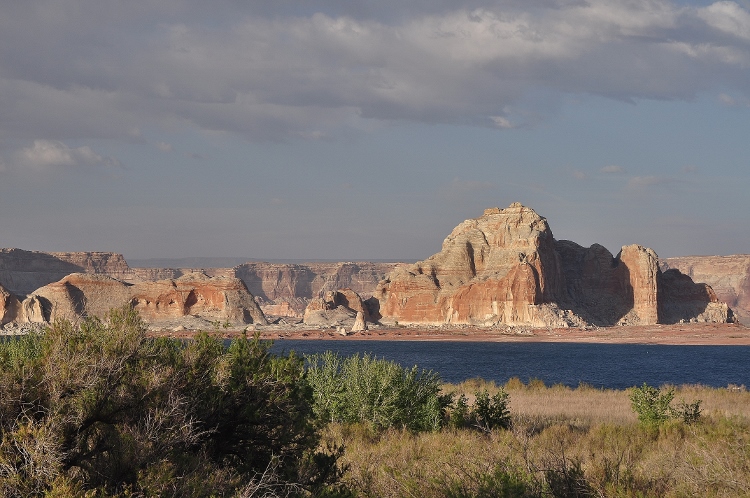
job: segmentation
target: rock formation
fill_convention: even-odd
[[[367,330],[367,327],[363,312],[357,311],[355,319],[353,326],[352,324],[351,332],[356,332],[363,331]]]
[[[378,285],[374,296],[380,301],[380,314],[386,319],[396,320],[401,323],[454,324],[488,324],[493,323],[547,325],[549,308],[543,305],[554,303],[563,290],[564,281],[559,257],[554,249],[554,239],[546,221],[532,210],[515,203],[505,210],[489,209],[480,218],[468,220],[458,225],[444,241],[441,252],[413,265],[399,267],[386,279]]]
[[[571,326],[587,322],[599,325],[668,323],[679,320],[713,319],[726,321],[732,313],[727,309],[722,310],[713,294],[689,291],[680,279],[662,276],[655,251],[636,245],[624,246],[616,258],[599,244],[587,249],[568,241],[555,241],[545,219],[529,208],[515,203],[503,210],[496,208],[486,210],[481,217],[463,222],[446,238],[441,251],[422,262],[399,267],[378,285],[375,294],[384,321],[419,324],[497,324],[543,326]]]
[[[73,273],[56,282],[51,283],[36,290],[23,302],[25,321],[33,323],[46,322],[52,322],[58,319],[75,320],[82,316],[103,316],[110,308],[122,306],[130,300],[130,289],[128,285],[111,277],[103,275],[79,273]]]
[[[726,303],[719,301],[711,286],[704,283],[696,283],[688,276],[675,269],[670,269],[660,274],[659,285],[659,323],[695,322],[725,322],[733,319],[733,312]]]
[[[0,285],[0,327],[1,327],[8,323],[15,321],[21,313],[21,304],[18,299],[4,288]]]
[[[26,295],[43,286],[55,282],[72,273],[86,273],[107,275],[119,279],[126,279],[132,272],[121,254],[106,252],[58,252],[48,253],[10,248],[0,249],[0,283],[9,291],[17,295]]]
[[[732,255],[728,256],[695,256],[666,258],[660,262],[661,268],[666,274],[668,269],[675,269],[687,275],[697,282],[704,282],[710,286],[719,300],[729,305],[737,314],[741,321],[750,324],[750,255]]]
[[[233,325],[250,323],[267,324],[267,320],[242,281],[234,278],[220,277],[209,277],[200,273],[190,273],[175,280],[167,280],[129,284],[103,275],[74,273],[58,281],[39,288],[23,302],[23,322],[49,322],[60,318],[72,320],[82,316],[102,316],[111,308],[131,304],[146,322],[157,322],[190,316],[209,321],[228,322]]]
[[[226,277],[209,277],[201,273],[195,272],[184,275],[177,279],[133,284],[131,303],[146,321],[156,321],[165,317],[197,316],[213,321],[228,322],[232,324],[245,323],[267,324],[267,320],[243,282],[239,279]]]
[[[369,297],[377,284],[381,280],[398,264],[394,263],[377,263],[361,262],[286,264],[251,262],[235,267],[235,276],[243,280],[252,294],[266,300],[304,298],[310,299],[322,296],[325,292],[348,288],[364,296]]]
[[[332,327],[346,325],[354,327],[361,315],[362,325],[357,326],[364,327],[364,321],[370,319],[368,310],[360,296],[351,289],[341,289],[337,291],[328,291],[323,298],[316,298],[311,300],[305,311],[303,321],[307,325],[323,327]]]

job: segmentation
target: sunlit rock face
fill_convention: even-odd
[[[32,323],[49,322],[59,319],[74,320],[83,316],[104,316],[109,309],[129,304],[135,308],[146,322],[154,322],[190,316],[233,324],[254,323],[267,324],[266,318],[241,280],[227,277],[209,277],[200,273],[190,273],[175,280],[167,280],[129,284],[103,275],[75,273],[35,290],[23,303],[23,321]]]
[[[210,320],[225,322],[232,324],[248,323],[267,324],[267,320],[243,282],[237,278],[221,277],[210,277],[198,272],[185,274],[178,279],[136,283],[132,286],[131,303],[146,321],[157,321],[171,317],[195,316]]]
[[[515,203],[505,209],[487,209],[481,217],[465,221],[455,228],[445,240],[440,252],[421,262],[400,267],[378,285],[375,295],[380,300],[380,313],[386,320],[392,319],[401,323],[460,324],[493,323],[545,325],[550,319],[543,305],[555,303],[564,291],[564,280],[559,257],[554,248],[555,241],[545,219],[529,208]]]
[[[599,244],[586,248],[569,241],[556,241],[545,219],[529,208],[515,203],[505,209],[487,209],[481,217],[461,222],[445,240],[440,252],[421,262],[399,267],[378,284],[374,295],[383,321],[410,324],[496,324],[564,327],[589,323],[600,325],[646,325],[658,323],[673,323],[680,320],[725,321],[731,318],[731,312],[718,306],[715,294],[688,289],[683,281],[670,274],[665,277],[660,271],[658,257],[654,251],[639,245],[624,246],[616,257]]]

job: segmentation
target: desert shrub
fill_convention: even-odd
[[[702,400],[697,400],[691,403],[681,401],[676,408],[671,409],[672,416],[681,420],[687,424],[692,424],[699,421],[702,413],[702,407],[701,409]]]
[[[683,401],[675,408],[671,406],[675,393],[673,389],[660,390],[645,383],[640,387],[634,387],[630,394],[631,406],[638,416],[640,422],[647,425],[659,425],[671,419],[678,419],[688,424],[696,423],[701,417],[701,399],[690,403]]]
[[[383,360],[367,354],[342,358],[339,354],[326,353],[307,356],[307,380],[313,391],[313,409],[317,417],[326,422],[367,422],[380,429],[392,427],[408,429],[414,431],[434,431],[442,426],[446,408],[450,404],[451,398],[441,394],[441,382],[439,376],[432,371],[420,370],[415,366],[409,369],[404,368],[394,362]]]
[[[105,319],[87,318],[76,324],[58,320],[43,333],[0,343],[0,496],[80,495],[89,491],[97,496],[128,494],[154,496],[223,496],[236,494],[273,468],[274,483],[287,483],[295,496],[319,493],[340,476],[336,464],[340,452],[318,453],[319,436],[312,422],[311,393],[304,378],[303,361],[296,356],[273,356],[268,352],[271,344],[242,336],[225,349],[221,340],[201,334],[192,341],[146,338],[145,329],[136,312],[128,307],[111,311]]]
[[[458,398],[456,398],[450,410],[448,423],[450,427],[455,429],[467,427],[470,423],[471,419],[470,420],[471,413],[466,395],[460,394]]]
[[[496,428],[507,429],[511,426],[511,419],[510,412],[508,408],[509,396],[502,388],[500,391],[491,396],[487,391],[480,391],[475,394],[475,402],[472,409],[473,421],[476,427],[483,431],[488,432]]]
[[[474,403],[469,405],[467,396],[462,393],[451,402],[448,414],[448,426],[454,429],[469,428],[477,429],[488,434],[495,428],[508,429],[511,425],[511,417],[509,409],[509,394],[502,388],[496,388],[496,392],[491,395],[487,389],[474,392]]]
[[[645,383],[640,387],[633,387],[630,394],[631,406],[638,416],[638,420],[642,423],[648,425],[657,425],[669,420],[671,414],[670,409],[670,405],[674,397],[674,389],[669,389],[664,392]]]

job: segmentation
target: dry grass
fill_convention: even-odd
[[[545,386],[542,381],[532,379],[529,383],[525,384],[517,378],[512,378],[503,386],[480,379],[471,379],[457,385],[447,384],[443,386],[444,391],[459,394],[465,394],[471,402],[476,391],[486,390],[493,394],[503,387],[510,396],[510,410],[516,420],[539,420],[568,423],[579,426],[588,426],[599,423],[623,424],[634,423],[638,418],[632,410],[628,390],[599,389],[584,385],[574,389],[563,385]],[[704,415],[726,417],[742,417],[750,420],[750,393],[742,386],[730,386],[726,388],[714,388],[703,386],[686,385],[682,386],[662,386],[663,389],[675,389],[675,406],[683,401],[689,403],[700,399]]]
[[[557,481],[581,487],[581,496],[659,496],[672,497],[695,496],[722,497],[750,496],[750,394],[743,389],[715,389],[697,386],[676,387],[675,403],[703,399],[704,415],[699,423],[692,425],[672,421],[658,428],[639,426],[631,409],[628,391],[600,390],[584,386],[574,389],[559,386],[545,387],[538,381],[527,386],[513,379],[505,388],[510,394],[513,429],[485,435],[471,430],[445,430],[436,433],[416,434],[394,430],[376,433],[364,426],[331,425],[326,429],[325,440],[346,445],[344,460],[351,468],[344,479],[361,497],[411,497],[518,496],[520,491],[503,495],[496,490],[509,482],[519,483],[528,496],[572,496],[569,491],[553,488]],[[459,385],[447,385],[444,390],[470,395],[479,390],[497,391],[499,386],[473,379]]]

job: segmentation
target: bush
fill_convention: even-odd
[[[481,391],[476,393],[476,400],[472,411],[475,426],[485,432],[489,432],[493,429],[497,428],[508,429],[511,424],[511,419],[508,407],[509,399],[508,393],[501,389],[491,397],[487,391]]]
[[[647,425],[658,425],[674,418],[680,419],[685,423],[691,424],[696,422],[700,419],[701,411],[701,400],[697,400],[692,403],[682,401],[676,409],[671,406],[675,393],[673,389],[669,389],[663,392],[657,388],[647,385],[645,382],[642,387],[633,387],[630,397],[633,410],[637,413],[640,422]]]
[[[145,327],[134,310],[127,308],[112,311],[104,321],[88,317],[77,326],[65,321],[56,322],[43,333],[0,343],[0,496],[78,495],[90,490],[98,496],[129,494],[155,496],[222,496],[238,493],[272,469],[275,482],[286,483],[295,495],[317,493],[339,477],[335,453],[316,453],[319,437],[312,423],[311,393],[303,378],[303,361],[293,355],[278,357],[269,354],[270,343],[244,337],[234,340],[227,350],[219,340],[202,333],[192,341],[145,338]]]
[[[488,433],[497,428],[504,429],[509,429],[511,425],[511,417],[509,409],[509,395],[502,387],[494,395],[490,395],[487,389],[474,392],[475,400],[472,406],[468,405],[468,399],[465,394],[460,394],[451,405],[448,420],[449,426],[454,429],[467,428],[473,428]]]
[[[657,425],[667,421],[670,417],[670,404],[674,397],[674,390],[670,389],[663,393],[658,389],[648,385],[644,382],[643,387],[634,387],[630,395],[631,404],[633,409],[636,413],[640,422],[649,425]]]
[[[408,370],[394,362],[378,359],[368,354],[352,356],[345,358],[331,352],[307,356],[307,380],[313,391],[313,409],[317,417],[324,422],[367,422],[379,429],[392,427],[408,429],[414,431],[433,431],[439,429],[442,425],[446,407],[450,404],[452,398],[440,394],[441,381],[438,375],[432,371],[418,370],[416,366]]]

